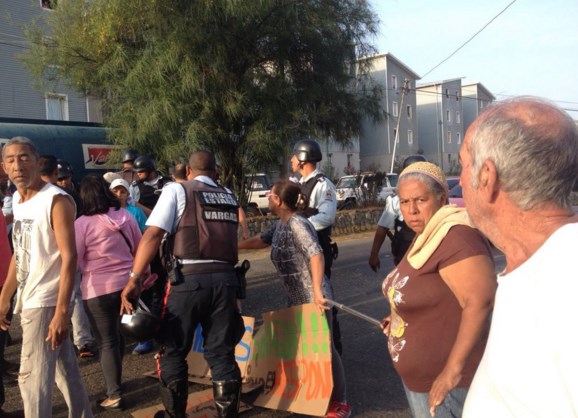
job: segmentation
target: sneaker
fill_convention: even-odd
[[[133,349],[132,354],[139,355],[147,354],[148,353],[153,350],[153,345],[152,341],[145,341],[147,342],[137,344],[137,346]]]
[[[336,402],[332,401],[329,406],[328,410],[324,418],[349,418],[351,415],[351,409],[349,405],[345,403]]]
[[[96,355],[93,349],[88,345],[85,345],[80,348],[79,349],[79,357],[82,358],[92,358]]]

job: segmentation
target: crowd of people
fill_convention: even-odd
[[[75,357],[98,355],[106,387],[96,406],[105,410],[123,409],[122,368],[125,345],[120,314],[137,316],[141,305],[161,321],[156,339],[139,341],[133,352],[138,355],[157,349],[160,396],[165,409],[156,416],[185,418],[188,393],[187,360],[197,325],[202,325],[205,358],[211,370],[215,406],[220,417],[238,417],[242,377],[233,353],[245,330],[238,301],[240,284],[235,269],[239,249],[271,247],[271,257],[290,306],[312,303],[326,319],[331,337],[333,388],[326,418],[346,418],[351,415],[337,314],[327,301],[335,299],[330,268],[339,251],[330,234],[336,215],[335,186],[316,167],[323,155],[317,141],[299,140],[292,152],[291,167],[301,180],[277,180],[268,195],[270,212],[278,218],[268,230],[250,238],[245,225],[238,241],[238,229],[245,216],[232,192],[219,184],[215,156],[207,151],[193,151],[188,160],[175,163],[172,179],[159,173],[154,160],[131,149],[122,154],[122,171],[84,177],[77,188],[72,182],[72,166],[54,157],[38,155],[33,141],[15,136],[2,147],[2,164],[10,183],[3,184],[4,206],[0,221],[0,269],[0,363],[13,314],[19,314],[22,331],[22,350],[18,380],[26,417],[49,417],[54,382],[62,393],[72,417],[94,416]],[[376,272],[381,266],[379,252],[387,235],[393,239],[394,268],[385,275],[381,290],[391,313],[381,322],[391,360],[401,379],[413,417],[578,416],[578,334],[572,330],[578,311],[573,299],[578,290],[571,253],[578,230],[578,216],[573,213],[569,196],[578,176],[578,135],[576,125],[565,112],[541,98],[521,97],[491,105],[469,128],[460,151],[461,179],[466,209],[448,205],[448,184],[441,168],[423,158],[405,160],[395,195],[388,199],[369,254],[369,267]],[[496,276],[492,245],[506,256],[506,268]],[[5,399],[0,377],[0,407]]]

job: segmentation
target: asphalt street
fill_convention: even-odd
[[[379,328],[361,319],[346,313],[339,313],[343,337],[343,359],[347,382],[348,400],[352,406],[353,416],[366,418],[389,417],[411,417],[400,380],[393,369],[387,350],[385,337]],[[342,237],[337,240],[339,247],[339,257],[333,268],[333,279],[336,301],[360,311],[373,318],[380,319],[388,314],[387,305],[381,291],[381,283],[385,274],[394,266],[389,253],[389,244],[387,239],[381,253],[381,270],[376,274],[368,267],[367,260],[373,237],[373,232]],[[98,361],[78,359],[96,417],[130,417],[131,413],[142,408],[160,403],[155,379],[142,375],[155,369],[155,362],[152,353],[143,356],[131,355],[132,345],[126,347],[127,352],[123,365],[123,377],[125,410],[121,412],[99,411],[95,402],[104,395],[104,383]],[[243,304],[243,315],[256,317],[258,325],[261,313],[286,307],[283,290],[270,261],[268,250],[242,251],[239,258],[251,260],[252,267],[247,276],[248,281],[247,298]],[[3,417],[23,417],[22,404],[18,387],[13,378],[8,378],[5,401]],[[256,407],[242,415],[248,418],[266,418],[302,417],[299,415]],[[20,330],[16,319],[11,331],[14,341],[6,350],[6,360],[17,365],[20,347]],[[61,394],[56,388],[53,397],[53,417],[67,417],[67,409]],[[189,392],[204,390],[209,387],[198,384],[190,384]],[[504,262],[498,254],[497,259],[498,268]]]

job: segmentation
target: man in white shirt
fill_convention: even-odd
[[[578,417],[578,334],[576,330],[578,283],[576,271],[576,243],[578,236],[578,218],[572,211],[570,194],[578,175],[578,135],[575,123],[565,112],[547,101],[530,97],[520,97],[488,107],[469,128],[460,151],[460,159],[463,168],[460,181],[467,210],[474,224],[506,255],[506,268],[499,276],[490,333],[486,349],[466,399],[463,417]]]
[[[6,331],[11,324],[7,317],[12,296],[18,290],[15,312],[20,313],[22,330],[22,347],[19,382],[26,418],[49,416],[52,408],[52,391],[55,381],[62,393],[69,409],[69,415],[75,417],[93,417],[90,405],[79,370],[69,332],[71,301],[77,263],[74,229],[74,222],[76,210],[72,198],[57,186],[46,183],[41,179],[36,148],[28,138],[16,137],[6,143],[2,151],[3,167],[17,188],[13,201],[14,221],[13,236],[14,252],[0,298],[0,327]]]

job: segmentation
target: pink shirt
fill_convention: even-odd
[[[124,209],[110,208],[107,214],[79,217],[75,222],[76,243],[78,256],[78,266],[82,273],[81,289],[83,300],[89,299],[122,290],[128,281],[135,253],[141,238],[141,233],[135,219]]]

